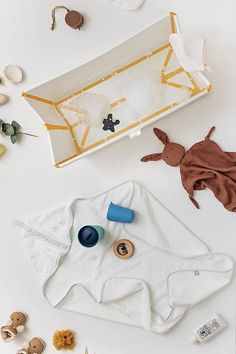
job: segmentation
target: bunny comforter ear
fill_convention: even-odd
[[[162,160],[162,153],[152,153],[154,154],[150,154],[145,156],[140,160],[143,162],[153,161],[157,161]]]
[[[170,141],[166,133],[161,130],[157,128],[154,128],[154,133],[163,144],[166,145],[169,143],[170,143]]]

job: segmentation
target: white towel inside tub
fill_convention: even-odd
[[[174,33],[170,35],[169,40],[177,58],[181,65],[186,71],[191,72],[206,71],[204,70],[210,71],[210,67],[208,65],[206,61],[206,40],[201,38],[196,37],[191,35],[179,33]]]
[[[230,258],[222,254],[209,252],[207,246],[167,209],[149,192],[136,182],[127,182],[93,198],[75,199],[69,204],[45,214],[33,217],[24,223],[20,223],[24,230],[24,239],[26,251],[39,278],[42,291],[52,306],[100,318],[140,327],[158,333],[166,332],[180,319],[189,308],[219,290],[230,282],[233,265]],[[106,231],[105,238],[94,247],[89,249],[80,245],[77,238],[78,232],[81,227],[87,225],[101,225]],[[111,201],[116,204],[132,208],[135,212],[135,218],[132,224],[125,224],[108,221],[106,217],[107,209]],[[134,244],[135,250],[131,258],[124,260],[118,258],[113,254],[112,246],[115,240],[127,238]]]
[[[146,70],[143,72],[139,72],[134,74],[128,79],[124,83],[124,96],[126,97],[128,106],[132,109],[135,115],[140,114],[140,115],[147,114],[148,111],[153,110],[155,111],[162,103],[162,89],[161,78],[159,73],[152,73]]]
[[[111,107],[109,101],[105,95],[88,92],[85,92],[76,97],[72,99],[70,105],[75,109],[79,122],[89,127],[98,127],[102,126],[102,122],[107,117],[111,110]]]

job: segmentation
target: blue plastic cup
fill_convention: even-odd
[[[135,213],[132,209],[128,208],[115,204],[111,202],[108,209],[107,214],[107,219],[110,221],[126,223],[132,223],[134,219]]]
[[[101,226],[95,225],[86,225],[79,230],[78,236],[78,240],[82,246],[87,247],[94,247],[98,242],[104,238],[104,234],[105,234],[104,230]]]

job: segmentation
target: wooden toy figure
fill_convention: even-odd
[[[40,338],[35,338],[37,337],[33,338],[28,342],[28,344],[27,348],[23,348],[17,351],[17,354],[42,354],[45,349],[46,345],[44,341]]]
[[[162,153],[156,153],[145,156],[140,160],[143,162],[163,160],[169,165],[174,167],[180,165],[180,170],[182,183],[184,188],[187,192],[191,201],[199,210],[199,206],[197,202],[194,198],[194,191],[208,188],[213,192],[215,196],[223,205],[228,211],[236,212],[236,152],[226,152],[221,149],[217,143],[210,139],[212,132],[216,129],[213,126],[204,140],[193,145],[188,151],[181,145],[170,141],[166,133],[157,128],[154,128],[154,133],[165,146]]]
[[[10,319],[7,325],[1,327],[1,335],[4,342],[9,342],[15,339],[18,334],[23,332],[25,328],[26,323],[28,318],[27,315],[21,312],[14,312],[10,315]]]

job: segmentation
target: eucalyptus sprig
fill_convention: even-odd
[[[14,144],[16,143],[20,135],[29,135],[27,136],[38,137],[35,135],[23,132],[20,131],[21,127],[20,124],[15,121],[12,121],[12,123],[7,123],[0,119],[0,132],[4,133],[5,135],[10,137],[11,142]]]

